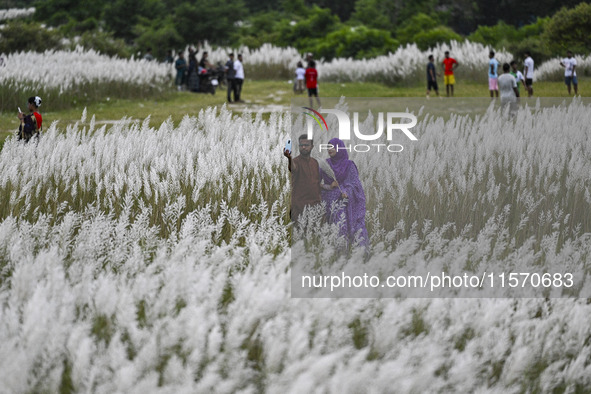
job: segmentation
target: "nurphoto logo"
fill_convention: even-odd
[[[359,122],[359,112],[353,112],[353,123],[347,113],[341,110],[335,109],[320,109],[317,111],[309,107],[301,107],[305,110],[304,114],[308,116],[307,121],[307,134],[310,139],[314,139],[314,120],[321,130],[328,132],[328,125],[325,118],[322,113],[335,116],[338,122],[338,137],[345,142],[351,141],[351,129],[356,139],[363,141],[375,141],[381,138],[386,130],[386,137],[387,141],[391,142],[395,131],[401,131],[406,137],[412,141],[416,141],[419,139],[409,130],[417,124],[417,119],[414,114],[403,112],[387,112],[384,117],[384,112],[379,112],[377,116],[377,130],[372,134],[364,134],[360,131]],[[363,143],[359,144],[345,144],[345,149],[349,151],[361,152],[368,152],[374,150],[378,152],[385,151],[393,153],[402,152],[404,148],[401,144],[370,143]],[[319,144],[319,152],[326,151],[333,148],[340,149],[330,144]],[[403,119],[411,121],[403,123]]]

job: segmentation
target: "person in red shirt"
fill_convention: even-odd
[[[312,96],[315,96],[319,107],[321,106],[320,100],[318,96],[318,86],[317,82],[318,78],[318,73],[315,67],[315,63],[312,59],[308,64],[308,66],[305,72],[305,76],[306,84],[308,90],[308,94],[310,102],[310,107],[313,107],[313,100]]]
[[[446,92],[448,98],[450,95],[450,89],[452,97],[454,94],[454,86],[455,82],[454,71],[459,65],[457,61],[449,56],[449,51],[445,51],[445,58],[442,63],[444,68],[444,82],[446,86]]]

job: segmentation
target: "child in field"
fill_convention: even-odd
[[[17,115],[21,122],[19,128],[18,139],[28,142],[30,138],[34,136],[38,137],[40,132],[42,131],[42,117],[38,110],[41,105],[42,101],[40,97],[36,96],[28,98],[28,108],[30,112],[27,116],[21,112]]]
[[[303,67],[303,65],[301,61],[297,63],[296,74],[295,93],[303,93],[304,89],[305,75],[306,71]]]
[[[525,84],[525,79],[523,75],[517,68],[517,62],[513,59],[510,64],[511,68],[511,70],[510,74],[515,78],[517,86],[518,91],[520,94],[520,86],[521,84]]]
[[[310,107],[313,107],[313,101],[312,96],[315,96],[319,107],[321,104],[318,95],[318,85],[317,83],[318,75],[317,71],[315,67],[315,63],[312,59],[308,65],[308,67],[305,72],[306,85],[308,89],[308,94],[310,103]]]

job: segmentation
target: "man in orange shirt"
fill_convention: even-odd
[[[459,65],[457,61],[449,56],[449,51],[445,51],[445,58],[442,63],[444,68],[444,82],[446,86],[446,92],[448,98],[450,95],[450,89],[452,97],[454,94],[454,86],[455,82],[454,71]]]

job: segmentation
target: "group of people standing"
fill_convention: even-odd
[[[339,235],[343,237],[349,246],[358,246],[369,247],[369,238],[365,224],[366,202],[365,195],[357,167],[354,162],[349,159],[348,152],[343,141],[337,138],[332,138],[329,142],[328,157],[322,165],[315,159],[310,156],[314,146],[313,142],[305,133],[298,138],[300,155],[292,159],[291,152],[287,150],[282,151],[288,160],[288,167],[292,177],[291,219],[296,224],[306,209],[324,203],[326,207],[325,218],[326,222],[339,225]]]
[[[229,58],[225,65],[226,78],[227,84],[227,99],[228,103],[242,103],[241,97],[241,93],[244,80],[244,70],[242,62],[242,54],[238,54],[237,59],[238,60],[234,60],[234,54],[230,52]],[[232,92],[234,97],[232,98]]]
[[[308,53],[307,56],[307,67],[304,69],[302,61],[297,62],[296,75],[296,79],[294,85],[294,93],[304,93],[304,85],[307,89],[310,103],[310,107],[313,107],[313,97],[315,97],[319,108],[321,104],[318,94],[318,74],[315,61],[312,58],[312,54]]]
[[[211,73],[216,73],[214,67],[209,61],[208,51],[204,51],[199,61],[197,61],[197,52],[194,48],[189,48],[188,61],[185,59],[183,50],[178,52],[178,56],[174,64],[176,72],[175,84],[180,92],[186,86],[187,90],[194,92],[200,91],[201,78]],[[230,53],[229,58],[220,74],[221,75],[214,74],[214,76],[223,77],[225,72],[227,84],[227,96],[228,102],[243,102],[241,99],[241,94],[244,78],[244,70],[242,62],[242,54],[238,54],[238,58],[234,61],[234,54]],[[167,57],[167,62],[171,61],[171,51]],[[233,92],[234,98],[230,98]]]
[[[494,51],[490,51],[489,55],[488,72],[488,78],[490,98],[499,97],[499,91],[502,103],[504,97],[506,101],[520,96],[520,85],[523,84],[530,98],[533,94],[534,62],[529,51],[525,51],[524,70],[522,74],[518,69],[517,61],[513,60],[509,63],[502,64],[503,73],[513,76],[514,83],[509,83],[510,79],[506,76],[502,84],[499,74],[499,68],[500,64],[496,58]],[[571,51],[567,51],[567,57],[561,60],[560,65],[565,68],[565,82],[569,94],[571,94],[571,83],[574,87],[574,93],[578,95],[578,83],[576,73],[576,61]],[[444,73],[444,81],[448,98],[454,95],[454,89],[455,81],[454,70],[460,65],[454,58],[450,57],[449,51],[445,51],[445,58],[442,62]],[[429,55],[426,71],[427,71],[427,90],[426,94],[429,98],[432,88],[439,97],[437,81],[438,74],[435,67],[433,55]]]

